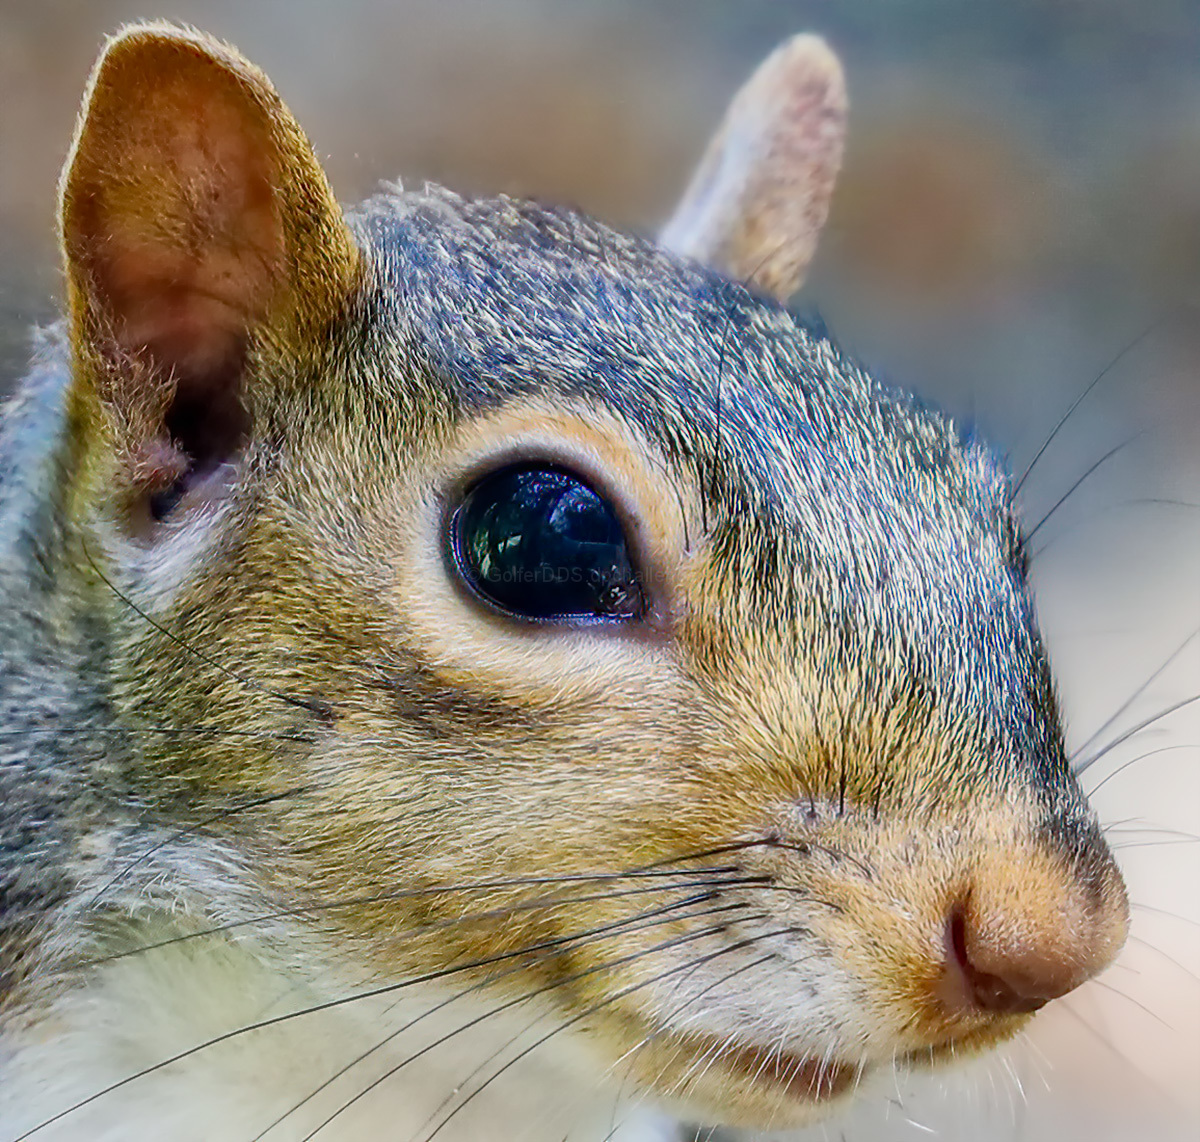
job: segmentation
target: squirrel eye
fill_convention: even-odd
[[[451,541],[459,571],[477,593],[504,610],[523,618],[638,618],[645,612],[645,600],[627,548],[623,529],[612,506],[578,476],[553,466],[524,465],[505,468],[484,478],[467,493],[453,520]]]

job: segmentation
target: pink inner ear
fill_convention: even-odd
[[[69,249],[84,268],[91,305],[100,315],[114,369],[130,372],[115,387],[119,400],[159,404],[158,418],[127,414],[122,418],[151,437],[168,437],[187,457],[188,468],[199,472],[219,464],[242,444],[248,426],[241,391],[245,349],[249,329],[266,315],[283,274],[284,244],[267,128],[257,107],[224,91],[196,90],[193,82],[157,78],[158,87],[143,104],[90,135],[85,127],[75,168],[83,176],[72,190],[74,232],[67,234]],[[127,442],[135,453],[160,446],[147,440]],[[162,389],[165,382],[174,392],[163,413]]]
[[[139,353],[147,349],[160,365],[186,373],[206,372],[228,355],[231,340],[240,341],[248,326],[266,313],[283,261],[282,230],[264,140],[245,122],[245,110],[218,99],[198,100],[191,91],[159,93],[153,118],[128,122],[120,167],[97,191],[92,220],[90,262],[99,303],[107,312],[122,348]]]

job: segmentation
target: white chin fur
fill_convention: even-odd
[[[264,1136],[263,1142],[300,1142],[356,1094],[400,1064],[405,1064],[319,1131],[316,1142],[425,1142],[435,1127],[482,1080],[554,1027],[543,1011],[525,1003],[447,1040],[411,1062],[410,1056],[505,1001],[495,996],[466,996],[419,1019],[451,994],[422,986],[309,1014],[235,1037],[128,1083],[34,1133],[32,1142],[250,1142],[363,1052],[375,1051]],[[235,944],[203,938],[112,962],[95,972],[88,986],[63,995],[32,1027],[0,1039],[0,1142],[6,1142],[127,1077],[228,1031],[358,991],[321,992]],[[437,1142],[667,1142],[675,1136],[668,1121],[620,1099],[615,1087],[598,1093],[595,1069],[578,1046],[556,1036],[505,1071],[438,1131]]]

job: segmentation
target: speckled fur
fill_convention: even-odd
[[[567,211],[394,187],[348,218],[360,261],[351,285],[281,332],[269,324],[249,343],[243,396],[252,426],[229,497],[146,538],[128,534],[106,493],[121,459],[86,380],[89,357],[53,331],[6,418],[0,453],[4,612],[0,677],[0,1059],[37,1084],[39,1032],[54,1011],[76,1042],[88,1039],[82,998],[116,978],[93,958],[225,922],[244,926],[193,946],[316,996],[414,976],[478,959],[521,965],[498,980],[481,967],[465,975],[502,1001],[542,988],[552,1018],[580,1033],[598,1075],[706,1115],[761,1123],[803,1121],[825,1111],[723,1063],[745,1048],[874,1068],[969,1051],[1013,1034],[1025,1017],[973,1015],[952,1022],[934,1006],[946,911],[967,892],[1018,893],[1035,908],[1122,911],[1121,885],[1064,755],[1053,688],[1026,587],[1010,482],[990,451],[933,410],[879,385],[822,334],[718,274]],[[648,632],[521,630],[480,610],[456,584],[443,552],[443,520],[470,474],[497,455],[549,455],[578,464],[622,507],[660,613]],[[609,878],[675,868],[679,878],[641,897],[531,886],[527,878]],[[720,921],[697,904],[640,929],[630,919],[698,892],[703,881]],[[11,1112],[26,1125],[64,1108],[47,1095]],[[97,1115],[137,1106],[136,1082],[94,1104]],[[320,1069],[297,1071],[298,1098]]]

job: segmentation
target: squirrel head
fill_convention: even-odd
[[[97,66],[62,186],[62,229],[73,323],[68,515],[82,567],[117,634],[107,687],[122,722],[202,731],[140,739],[135,796],[169,817],[242,798],[276,799],[226,825],[220,841],[251,892],[288,902],[344,901],[308,918],[362,970],[392,979],[459,969],[505,996],[539,995],[643,1088],[721,1121],[787,1124],[819,1116],[878,1066],[954,1057],[1011,1037],[1037,1008],[1106,967],[1123,942],[1128,918],[1121,879],[1066,758],[1052,679],[1035,621],[1011,482],[994,456],[938,412],[884,386],[782,307],[811,258],[840,159],[845,102],[839,65],[821,42],[803,36],[777,52],[738,97],[661,243],[620,235],[575,213],[507,199],[468,202],[444,191],[390,189],[343,217],[307,141],[264,77],[231,49],[193,32],[149,24],[116,36]]]

